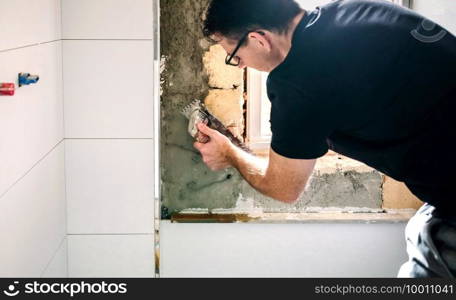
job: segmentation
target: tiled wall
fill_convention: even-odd
[[[405,223],[322,223],[282,224],[175,224],[168,221],[162,221],[160,227],[160,246],[161,252],[160,273],[161,277],[396,277],[400,267],[407,259],[404,235]]]
[[[153,0],[135,0],[126,2],[122,0],[34,0],[14,1],[0,0],[0,82],[17,82],[17,72],[29,72],[41,76],[38,84],[19,88],[14,97],[0,97],[0,237],[2,244],[0,251],[0,276],[115,276],[154,277],[154,125],[154,81]]]
[[[154,61],[153,0],[136,0],[127,2],[122,0],[62,0],[62,23],[64,82],[66,188],[67,192],[69,276],[74,277],[154,277],[154,129],[153,125],[154,117]]]
[[[22,277],[57,276],[67,276],[65,243],[66,239],[64,160],[64,145],[62,83],[61,28],[60,0],[30,0],[16,1],[0,0],[0,82],[12,82],[17,84],[17,74],[22,71],[40,75],[40,81],[35,85],[18,88],[14,97],[0,96],[0,277],[9,276]]]

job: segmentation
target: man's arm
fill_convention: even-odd
[[[275,153],[271,148],[269,158],[269,162],[249,154],[233,145],[228,139],[217,131],[211,129],[201,123],[197,126],[202,133],[210,137],[210,141],[206,144],[197,142],[193,145],[201,152],[204,161],[211,170],[219,170],[232,166],[236,168],[247,182],[254,188],[263,194],[281,201],[290,203],[296,201],[304,190],[308,180],[312,173],[316,160],[290,159]]]

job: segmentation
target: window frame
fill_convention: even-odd
[[[261,152],[269,149],[272,135],[263,133],[262,130],[262,123],[264,122],[262,114],[262,107],[263,103],[262,99],[268,95],[264,95],[264,88],[262,82],[262,77],[263,73],[247,67],[247,107],[246,116],[247,120],[246,125],[247,146],[255,152]]]
[[[407,7],[408,8],[412,8],[413,4],[413,0],[391,0],[392,2],[401,6]]]

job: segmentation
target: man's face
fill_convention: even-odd
[[[249,67],[263,72],[270,72],[266,62],[267,57],[267,53],[255,37],[258,33],[253,32],[248,35],[245,41],[237,51],[235,54],[240,60],[238,67],[241,68]],[[231,54],[235,49],[239,41],[234,40],[226,38],[222,36],[216,36],[215,38],[228,54]]]

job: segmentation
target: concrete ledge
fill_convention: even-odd
[[[278,224],[301,223],[390,223],[407,222],[417,211],[409,208],[402,210],[390,210],[379,213],[364,213],[342,212],[329,212],[307,213],[269,213],[247,214],[240,213],[236,214],[230,213],[223,214],[197,213],[180,213],[172,215],[171,222],[176,223],[265,223]]]

